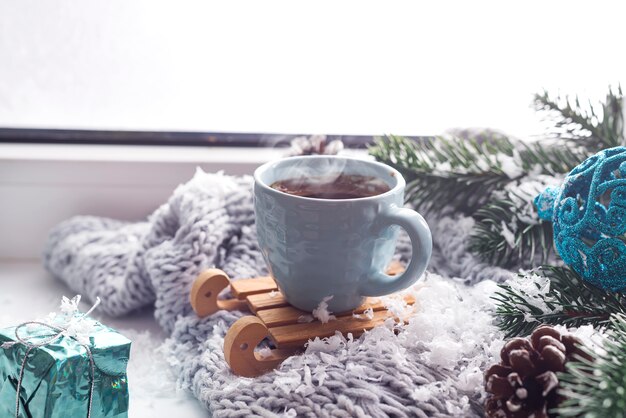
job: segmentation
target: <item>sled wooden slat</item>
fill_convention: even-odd
[[[246,298],[250,309],[254,314],[261,310],[266,309],[287,306],[288,304],[281,292],[275,290],[275,292],[256,294],[251,295]]]
[[[311,318],[311,314],[288,305],[281,307],[257,310],[256,314],[263,322],[268,327],[273,327],[298,323],[304,323],[306,317]],[[372,308],[373,311],[379,311],[385,309],[384,304],[380,298],[368,298],[365,303],[353,311],[336,315],[339,317],[353,316],[353,314],[362,315],[367,309]],[[413,305],[415,301],[412,295],[407,295],[403,298],[408,305]],[[363,319],[367,318],[364,315]]]
[[[359,336],[365,331],[373,328],[384,323],[387,318],[394,316],[386,310],[376,311],[372,319],[358,319],[351,317],[342,317],[328,322],[324,324],[318,321],[307,323],[300,323],[282,326],[268,328],[270,337],[276,346],[280,348],[292,348],[301,347],[308,341],[317,337],[322,338],[332,336],[338,331],[345,335],[352,333],[355,337]]]
[[[208,269],[201,273],[193,284],[190,294],[190,302],[194,311],[201,317],[211,315],[220,310],[250,310],[253,315],[243,316],[232,325],[225,336],[224,351],[225,358],[234,373],[243,376],[251,377],[260,375],[276,367],[288,357],[300,351],[309,340],[333,336],[337,331],[345,335],[350,334],[357,338],[364,332],[382,324],[391,317],[395,321],[400,320],[387,310],[382,298],[367,298],[364,304],[351,312],[335,313],[336,319],[323,324],[309,313],[290,306],[271,277],[263,277],[231,281],[223,271],[216,269]],[[276,346],[262,354],[255,352],[261,342],[267,338]],[[400,263],[392,262],[387,270],[387,274],[394,275],[401,273],[404,269]],[[229,285],[233,299],[217,299]],[[407,305],[414,305],[415,301],[412,295],[396,296],[391,297],[402,297]],[[370,319],[363,313],[371,308],[373,312]],[[407,309],[405,321],[415,308]]]
[[[257,278],[236,280],[230,283],[232,293],[235,298],[244,299],[249,295],[274,291],[279,290],[274,280],[269,276],[263,276]]]

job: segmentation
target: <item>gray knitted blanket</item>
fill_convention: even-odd
[[[168,201],[143,222],[129,223],[94,217],[77,217],[60,224],[49,235],[44,260],[47,269],[65,282],[75,291],[92,300],[99,296],[105,313],[112,316],[125,315],[147,305],[154,305],[156,319],[169,335],[166,348],[181,386],[190,390],[217,417],[255,416],[262,417],[292,416],[315,417],[414,417],[481,416],[482,372],[486,364],[492,362],[502,344],[502,336],[492,324],[490,295],[495,284],[509,277],[509,272],[481,264],[465,251],[465,242],[472,225],[472,219],[462,217],[426,218],[434,232],[435,250],[429,270],[413,289],[419,308],[407,325],[385,324],[356,339],[349,335],[311,341],[303,354],[291,357],[277,370],[255,379],[237,377],[229,371],[222,352],[223,340],[228,327],[244,313],[222,311],[208,318],[198,318],[191,309],[188,296],[193,281],[202,270],[214,266],[222,269],[232,278],[246,278],[267,273],[256,240],[251,190],[252,178],[209,174],[199,170],[191,181],[178,187]],[[409,256],[405,239],[399,243],[399,257],[406,260]]]

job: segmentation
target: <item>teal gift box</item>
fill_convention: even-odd
[[[19,418],[26,418],[124,418],[128,417],[129,395],[126,371],[130,353],[131,341],[113,329],[85,317],[82,321],[89,321],[88,340],[80,342],[62,329],[50,327],[43,323],[34,322],[19,326],[19,337],[28,344],[19,341],[16,335],[16,326],[0,330],[0,355],[0,418],[16,417],[17,390],[20,373],[23,369],[19,401]],[[62,335],[50,342],[45,342],[60,330]],[[24,360],[30,345],[28,359]]]

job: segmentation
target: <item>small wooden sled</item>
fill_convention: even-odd
[[[351,332],[355,337],[383,323],[392,316],[378,298],[368,298],[364,304],[353,311],[336,314],[337,319],[324,324],[316,320],[307,323],[303,319],[311,320],[310,313],[302,311],[289,305],[271,277],[261,277],[231,281],[225,273],[218,269],[210,269],[201,273],[195,281],[190,292],[190,302],[197,315],[203,318],[220,310],[248,310],[253,314],[238,319],[228,330],[224,343],[224,356],[234,374],[247,377],[257,376],[275,368],[283,361],[303,348],[307,341],[316,337],[322,338],[332,336],[338,331],[345,335]],[[275,348],[261,354],[254,349],[265,339],[269,340]],[[387,274],[394,275],[405,270],[400,263],[393,262],[387,270]],[[218,299],[218,295],[229,285],[233,299]],[[408,295],[403,298],[408,305],[414,305],[415,299]],[[373,309],[369,319],[364,313],[369,308]],[[361,316],[356,318],[353,314]]]

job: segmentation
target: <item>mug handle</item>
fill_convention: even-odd
[[[405,271],[398,276],[391,276],[379,271],[372,274],[360,287],[361,296],[384,296],[402,290],[412,285],[425,271],[432,253],[432,239],[431,232],[425,220],[420,214],[413,210],[392,205],[379,214],[375,221],[375,227],[378,232],[392,225],[398,225],[406,231],[410,238],[412,246],[412,257]]]

